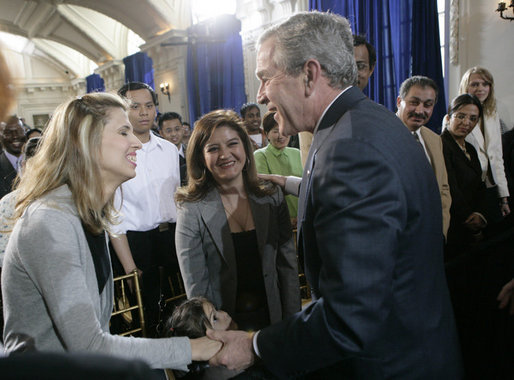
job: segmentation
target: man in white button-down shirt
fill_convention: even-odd
[[[142,272],[143,286],[143,301],[145,308],[145,317],[150,335],[154,333],[158,318],[158,302],[161,291],[159,284],[159,267],[165,267],[167,275],[171,274],[174,279],[179,270],[175,252],[174,237],[176,217],[176,209],[173,197],[180,182],[178,149],[168,141],[155,135],[150,131],[156,116],[157,97],[152,88],[144,83],[132,82],[123,86],[118,93],[128,99],[130,103],[128,114],[136,136],[140,139],[143,145],[137,152],[136,177],[124,183],[117,191],[115,201],[117,206],[121,205],[120,223],[112,228],[116,236],[110,240],[125,274],[137,269]]]

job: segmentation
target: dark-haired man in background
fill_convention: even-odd
[[[450,223],[450,217],[451,197],[443,151],[443,146],[441,137],[426,127],[425,126],[431,118],[438,96],[438,85],[431,79],[424,76],[413,76],[405,80],[401,85],[399,94],[397,98],[397,115],[411,133],[416,141],[421,145],[428,161],[432,167],[438,184],[442,208],[443,234],[446,238]]]
[[[180,180],[181,186],[187,185],[185,147],[182,142],[184,134],[184,130],[181,116],[175,112],[167,112],[159,116],[158,124],[159,128],[159,132],[161,136],[172,143],[177,147],[179,155],[180,175]]]
[[[371,76],[373,74],[376,62],[376,55],[375,48],[362,36],[358,35],[354,35],[353,38],[354,52],[354,56],[357,64],[358,76],[357,75],[358,82],[357,86],[363,91],[368,85],[369,79]]]
[[[22,148],[26,140],[26,138],[22,123],[17,116],[11,116],[7,121],[0,133],[0,141],[3,147],[3,151],[0,155],[0,198],[12,191],[12,186],[19,170],[22,158]]]

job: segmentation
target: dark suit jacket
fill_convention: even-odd
[[[273,373],[282,378],[294,378],[322,368],[328,368],[311,378],[363,379],[461,379],[461,363],[454,321],[444,273],[441,201],[436,180],[424,153],[398,118],[388,110],[366,98],[358,88],[352,87],[338,97],[325,114],[315,134],[304,171],[300,192],[298,243],[305,256],[306,274],[313,291],[313,302],[305,309],[280,323],[261,330],[257,338],[257,345],[264,363]]]
[[[188,298],[195,296],[205,296],[217,307],[233,315],[235,311],[237,279],[236,255],[227,219],[219,193],[213,188],[203,199],[197,202],[186,202],[177,207],[176,247],[181,271]],[[292,237],[288,208],[282,193],[279,189],[275,194],[260,198],[250,194],[249,199],[255,226],[259,250],[262,262],[262,269],[271,323],[275,323],[300,310],[300,299],[297,260]]]
[[[182,186],[186,186],[187,184],[187,170],[186,159],[179,154],[179,160],[180,180],[180,185]]]
[[[0,155],[0,199],[8,193],[12,191],[12,186],[16,177],[17,173],[5,154],[3,151]]]
[[[479,159],[476,151],[470,143],[465,142],[466,149],[472,160],[468,160],[464,153],[455,141],[448,130],[446,128],[441,136],[443,143],[443,149],[446,165],[452,198],[450,226],[448,241],[449,244],[460,244],[469,242],[469,231],[462,225],[467,218],[474,212],[480,212],[487,220],[486,187],[482,179],[482,171]]]

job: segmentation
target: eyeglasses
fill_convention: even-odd
[[[467,118],[470,122],[475,123],[479,120],[479,117],[475,115],[469,115],[461,113],[456,113],[458,114],[451,115],[454,117],[462,121],[463,121]]]

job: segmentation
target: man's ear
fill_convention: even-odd
[[[397,107],[398,111],[400,109],[400,105],[402,100],[400,96],[398,96],[397,99]]]
[[[303,74],[303,79],[305,91],[305,96],[310,96],[314,90],[316,86],[322,78],[322,71],[320,63],[314,59],[310,59],[304,64],[303,71],[302,76]]]
[[[370,70],[370,74],[369,76],[370,78],[373,73],[376,65],[373,65]]]

